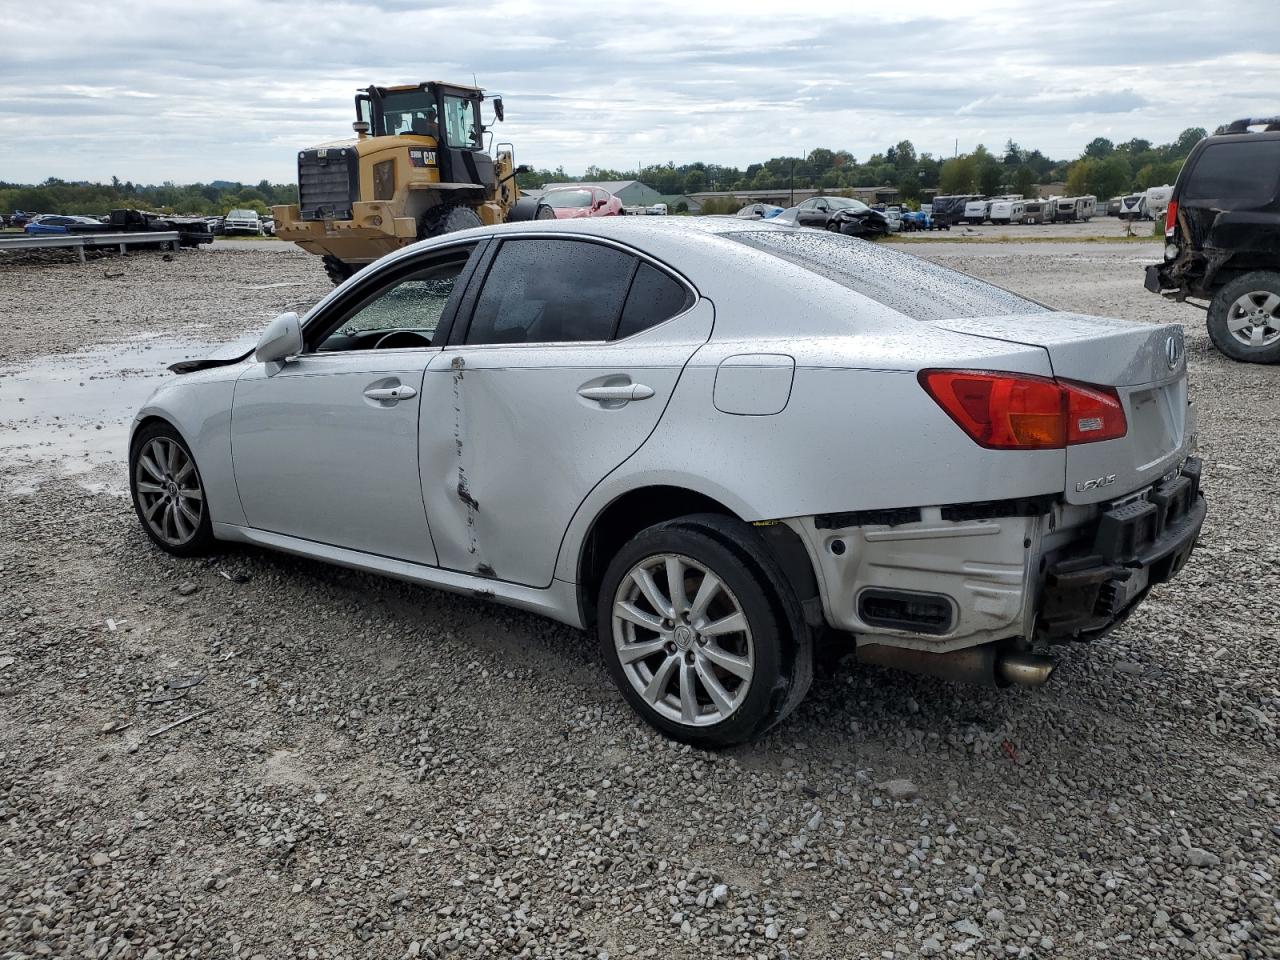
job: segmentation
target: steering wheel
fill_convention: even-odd
[[[375,343],[373,349],[384,349],[426,347],[431,346],[431,339],[423,334],[409,330],[393,330],[379,338]]]

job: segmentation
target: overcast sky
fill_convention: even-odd
[[[296,148],[349,135],[356,87],[433,79],[472,80],[505,99],[507,119],[497,138],[516,142],[518,162],[579,172],[589,164],[631,169],[642,163],[701,160],[739,165],[822,146],[850,149],[859,159],[905,137],[935,155],[1013,140],[1058,158],[1073,157],[1095,136],[1168,142],[1185,128],[1280,112],[1277,0],[1119,0],[1001,0],[892,0],[876,3],[696,0],[604,3],[364,0],[0,0],[0,181],[35,182],[50,176],[77,179],[292,181]]]

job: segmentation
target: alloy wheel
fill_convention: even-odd
[[[689,726],[707,726],[725,721],[740,707],[750,688],[755,664],[752,635],[745,611],[726,583],[706,566],[684,555],[667,553],[650,556],[635,565],[621,581],[614,595],[612,633],[617,655],[627,681],[651,708],[670,721]]]
[[[189,542],[199,530],[204,512],[204,495],[194,461],[176,440],[166,437],[154,437],[139,450],[134,470],[134,485],[143,519],[156,537],[173,546],[181,546]]]
[[[1234,301],[1228,311],[1226,325],[1233,338],[1245,346],[1252,348],[1268,347],[1280,340],[1280,295],[1265,290],[1246,293]]]

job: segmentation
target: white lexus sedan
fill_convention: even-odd
[[[1205,516],[1180,328],[1063,313],[897,251],[845,236],[730,219],[610,218],[487,227],[433,238],[383,258],[342,284],[303,317],[285,313],[270,324],[251,356],[183,363],[136,415],[129,454],[133,499],[145,532],[163,550],[190,557],[224,541],[250,543],[504,602],[597,632],[605,661],[624,697],[665,734],[707,747],[753,739],[793,711],[811,683],[815,639],[851,641],[864,661],[991,684],[1044,682],[1052,669],[1051,644],[1101,636],[1188,559]]]

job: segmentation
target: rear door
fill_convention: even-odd
[[[492,250],[463,302],[450,344],[430,364],[423,383],[423,407],[442,414],[421,419],[422,487],[441,566],[536,587],[550,586],[561,540],[577,507],[599,481],[639,448],[654,429],[689,357],[711,335],[711,303],[697,301],[693,289],[669,270],[615,244],[560,236],[510,238]]]
[[[825,226],[829,217],[829,211],[827,201],[819,199],[811,199],[804,202],[797,207],[797,221],[800,225],[809,226]]]

